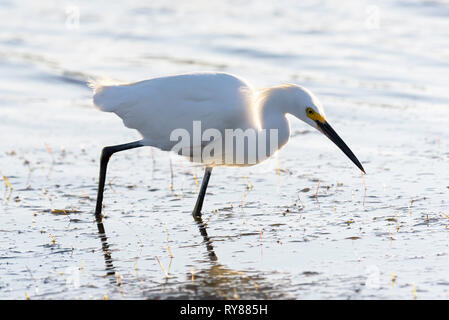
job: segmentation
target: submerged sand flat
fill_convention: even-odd
[[[365,24],[366,7],[354,4],[338,11],[329,4],[306,3],[301,7],[287,1],[283,6],[249,4],[244,17],[234,15],[238,4],[224,4],[220,11],[201,2],[190,5],[142,7],[130,1],[129,8],[111,5],[106,9],[87,3],[80,7],[79,29],[66,26],[66,8],[47,4],[0,4],[0,138],[0,193],[0,299],[35,299],[223,298],[240,299],[265,298],[312,299],[447,299],[449,295],[449,143],[447,37],[447,6],[439,2],[406,4],[381,2],[379,29]],[[204,170],[180,157],[146,147],[114,155],[110,163],[104,202],[104,234],[100,234],[93,218],[101,147],[140,139],[137,132],[125,128],[116,116],[100,112],[92,107],[87,78],[103,76],[128,81],[193,70],[218,70],[239,74],[260,87],[291,81],[310,88],[322,100],[328,119],[365,166],[365,178],[329,140],[298,121],[291,121],[293,135],[289,143],[275,158],[252,168],[217,168],[212,175],[203,210],[203,226],[194,221],[191,214]]]

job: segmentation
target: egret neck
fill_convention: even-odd
[[[259,107],[260,124],[261,130],[265,129],[267,137],[266,141],[267,145],[268,157],[269,157],[278,150],[282,148],[288,141],[290,136],[290,125],[286,115],[288,112],[290,102],[288,100],[282,93],[282,89],[278,88],[271,88],[264,91],[261,95],[262,96],[259,102],[258,109]],[[277,144],[270,143],[272,138],[271,135],[277,133]],[[273,148],[276,144],[277,148]]]

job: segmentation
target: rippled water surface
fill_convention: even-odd
[[[344,2],[326,1],[163,1],[114,3],[103,1],[73,1],[70,5],[59,1],[0,1],[0,154],[1,198],[0,213],[0,299],[162,299],[175,298],[262,299],[447,299],[449,295],[449,121],[447,108],[449,103],[449,2],[443,1],[348,1]],[[311,89],[321,100],[331,123],[363,163],[368,174],[362,178],[357,169],[331,142],[299,121],[291,118],[292,136],[288,145],[274,158],[252,168],[214,168],[203,210],[203,221],[195,221],[191,215],[204,169],[179,157],[148,147],[115,154],[110,162],[105,194],[104,225],[97,226],[93,218],[100,152],[103,146],[139,140],[139,133],[125,128],[115,115],[100,112],[93,107],[87,79],[103,77],[123,81],[135,81],[161,75],[199,70],[217,70],[238,74],[259,88],[291,81]]]

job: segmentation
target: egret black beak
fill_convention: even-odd
[[[316,122],[320,131],[325,135],[341,149],[358,168],[364,173],[365,173],[363,167],[356,157],[353,153],[345,143],[339,136],[335,131],[329,124],[327,121],[322,122],[317,120]]]

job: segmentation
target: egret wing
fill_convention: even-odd
[[[183,129],[193,135],[193,121],[200,121],[201,131],[208,129],[216,129],[224,135],[224,130],[238,128],[245,129],[253,125],[253,90],[246,82],[232,75],[221,73],[196,73],[152,79],[126,85],[109,86],[96,89],[94,97],[94,104],[104,111],[114,112],[121,118],[126,126],[137,130],[141,133],[148,144],[168,151],[177,142],[169,140],[171,133],[177,129]],[[198,145],[194,140],[192,148],[204,146],[204,141]]]

